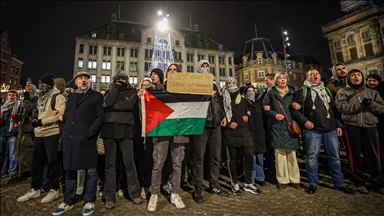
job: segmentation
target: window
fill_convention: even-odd
[[[350,56],[351,60],[355,60],[358,59],[357,50],[356,48],[351,48],[350,51]]]
[[[371,43],[367,44],[364,45],[364,46],[366,57],[372,56],[374,55],[373,48]]]
[[[137,71],[137,62],[130,62],[130,71]]]
[[[84,44],[79,44],[79,54],[83,54],[84,52]]]
[[[232,77],[233,75],[232,68],[230,68],[229,71],[229,76]]]
[[[117,48],[117,56],[124,56],[125,50],[125,48]]]
[[[177,60],[182,60],[182,56],[181,52],[174,52],[174,59]]]
[[[103,83],[110,83],[110,75],[108,74],[102,74],[101,81]]]
[[[204,55],[198,55],[198,61],[203,60],[204,59]]]
[[[10,84],[12,84],[13,78],[14,77],[10,77],[9,85]]]
[[[183,65],[179,64],[180,69],[182,72],[182,66]]]
[[[258,74],[258,78],[264,78],[265,76],[264,71],[259,71]]]
[[[19,73],[19,68],[16,68],[16,75],[20,74]]]
[[[371,36],[369,31],[365,31],[367,32],[363,32],[362,35],[363,39],[371,38],[369,37]]]
[[[249,79],[249,75],[250,74],[246,73],[244,75],[244,80],[248,80]]]
[[[104,47],[103,54],[104,55],[109,55],[107,56],[111,55],[111,47]]]
[[[102,65],[102,69],[105,70],[110,70],[111,68],[111,61],[109,60],[103,60]]]
[[[336,58],[338,62],[344,62],[343,55],[343,53],[341,52],[336,52]]]
[[[151,37],[147,37],[147,43],[151,43]]]
[[[96,82],[96,75],[95,74],[91,74],[90,81],[94,83]]]
[[[138,49],[130,49],[130,57],[134,57],[137,58],[138,54]]]
[[[79,68],[83,68],[83,58],[79,58],[78,61],[77,67]]]
[[[187,72],[194,72],[194,67],[192,66],[187,66]]]
[[[219,68],[219,72],[220,76],[225,76],[225,68]]]
[[[151,67],[151,62],[145,62],[144,69],[145,67],[145,71],[149,71],[150,65]]]
[[[211,67],[210,70],[210,71],[213,75],[217,75],[215,73],[215,67]]]
[[[348,43],[354,43],[355,42],[354,35],[350,35],[347,40],[348,40]]]
[[[18,84],[18,80],[19,79],[15,78],[14,83],[14,85],[17,85]]]
[[[303,81],[304,81],[304,75],[302,74],[300,74],[300,80]]]
[[[12,65],[11,72],[12,73],[14,73],[15,69],[14,65],[13,67]]]
[[[293,74],[292,72],[293,80],[297,80],[297,76],[294,72]]]
[[[88,68],[91,69],[96,69],[97,67],[97,60],[95,59],[88,59]]]
[[[153,54],[153,49],[145,49],[145,58],[152,58]]]
[[[193,62],[193,54],[187,54],[187,61],[189,62]]]
[[[334,43],[334,47],[336,48],[341,46],[341,44],[340,40],[335,42]]]
[[[178,40],[176,40],[175,43],[176,46],[180,46],[180,41]]]
[[[228,57],[228,64],[231,65],[232,65],[232,57]]]
[[[90,45],[89,48],[89,54],[97,54],[97,46]]]
[[[123,61],[116,61],[116,70],[120,70],[124,71],[125,69],[124,64],[126,63]]]
[[[132,85],[137,85],[138,84],[137,80],[137,76],[129,76],[129,83],[134,84]]]
[[[220,84],[220,88],[224,86],[225,86],[225,81],[222,81],[221,79]]]
[[[224,64],[224,57],[219,57],[219,64]]]
[[[261,66],[262,66],[262,61],[264,60],[260,57],[257,58],[258,62],[258,65]]]
[[[208,56],[208,61],[212,64],[214,64],[215,60],[214,62],[215,58],[214,56]]]

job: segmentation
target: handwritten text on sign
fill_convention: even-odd
[[[168,73],[167,76],[167,91],[168,91],[172,93],[197,94],[209,95],[211,90],[213,89],[213,75],[211,74],[191,73],[187,73],[184,72],[180,73]]]

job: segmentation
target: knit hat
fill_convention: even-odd
[[[253,88],[255,90],[257,89],[252,85],[248,85],[246,86],[245,86],[244,90],[244,94],[246,94],[249,88]]]
[[[202,60],[198,62],[196,67],[196,71],[199,73],[201,73],[201,66],[205,63],[209,65],[210,67],[210,64],[208,60]]]
[[[228,85],[229,82],[234,81],[237,83],[237,79],[233,77],[229,77],[225,80],[225,84]]]
[[[76,90],[77,89],[77,85],[75,83],[75,78],[72,79],[68,82],[66,84],[67,87],[72,88]]]
[[[154,73],[158,75],[160,80],[160,83],[163,83],[164,79],[164,75],[162,70],[159,68],[156,68],[152,69],[152,70],[150,74],[152,75],[152,73]]]
[[[115,81],[121,79],[128,81],[129,81],[129,77],[125,71],[117,71],[115,75],[112,77],[113,83],[117,82]]]
[[[53,87],[54,85],[54,78],[55,78],[54,74],[50,73],[51,74],[47,74],[39,78],[39,82],[41,82]]]
[[[61,93],[63,93],[65,91],[66,87],[66,83],[64,79],[62,78],[55,78],[54,81],[54,85],[55,83],[56,87],[60,92]]]
[[[344,65],[342,66],[346,67],[344,63],[340,62],[336,62],[333,66],[331,70],[332,70],[332,74],[336,80],[340,83],[341,83],[341,82],[338,77],[336,71],[336,66],[340,65]]]

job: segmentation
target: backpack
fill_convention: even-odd
[[[307,94],[307,88],[304,84],[302,87],[303,91],[303,114],[304,112],[304,107],[305,107],[304,105]],[[325,89],[329,96],[332,98],[332,94],[329,88],[325,87]]]
[[[61,94],[60,93],[56,93],[58,94],[54,94],[52,97],[51,102],[51,107],[52,111],[55,110],[56,99],[57,95]]]

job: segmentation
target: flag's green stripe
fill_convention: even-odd
[[[168,136],[189,135],[200,135],[203,133],[206,121],[206,118],[179,118],[175,119],[167,119],[162,122],[156,127],[145,136]]]

